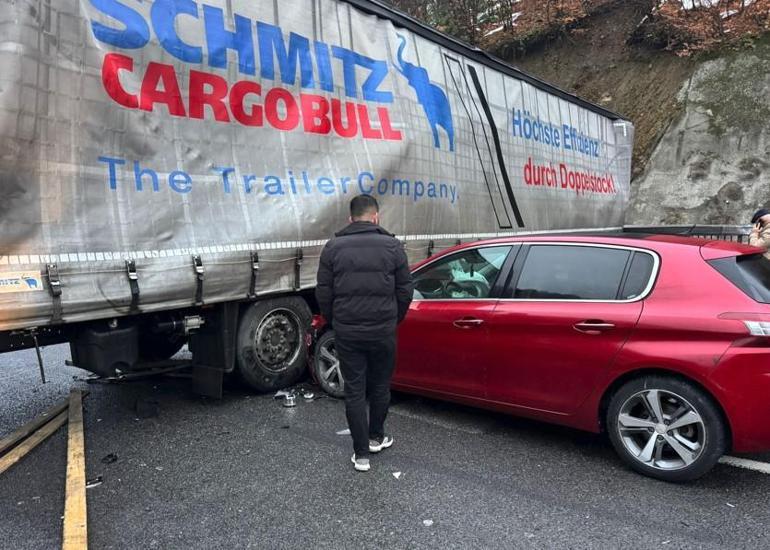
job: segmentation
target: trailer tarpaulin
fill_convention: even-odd
[[[347,221],[347,202],[358,193],[372,194],[381,204],[383,224],[405,241],[413,259],[425,256],[429,241],[437,247],[465,239],[527,231],[621,225],[628,196],[633,130],[631,123],[502,65],[391,12],[378,3],[326,0],[154,0],[43,0],[6,3],[0,17],[0,280],[0,330],[240,299],[249,295],[258,263],[257,294],[312,288],[321,245]]]

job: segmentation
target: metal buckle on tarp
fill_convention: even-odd
[[[138,310],[138,305],[140,293],[138,282],[138,274],[136,268],[136,264],[134,259],[127,259],[125,262],[127,275],[130,287],[131,295],[131,301],[130,308],[132,312]]]
[[[49,290],[53,300],[53,309],[52,320],[54,323],[62,321],[62,306],[61,299],[62,291],[58,268],[57,264],[48,264],[46,267],[46,274],[49,284]]]
[[[298,291],[301,287],[301,268],[303,261],[303,252],[301,248],[296,249],[295,270],[295,278],[294,289]]]
[[[196,279],[197,285],[195,299],[195,306],[203,305],[203,283],[205,275],[205,269],[203,265],[202,260],[200,255],[194,255],[192,258],[193,262],[193,266],[196,274]]]
[[[257,296],[257,292],[258,276],[260,268],[258,252],[251,252],[251,280],[249,293],[248,297],[251,299],[255,299]]]

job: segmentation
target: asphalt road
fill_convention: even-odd
[[[85,405],[87,478],[102,477],[103,483],[88,490],[89,538],[91,548],[550,548],[770,548],[770,475],[723,465],[698,482],[674,486],[645,478],[625,469],[602,437],[410,396],[396,395],[388,430],[397,438],[394,447],[373,458],[371,473],[352,470],[350,437],[335,434],[345,427],[343,403],[325,397],[287,410],[269,396],[254,395],[234,385],[220,402],[193,396],[187,380],[166,378],[118,385],[85,384],[83,371],[63,366],[69,348],[55,346],[44,351],[50,383],[39,385],[34,351],[0,355],[0,435],[6,434],[66,396],[72,386],[90,390]],[[65,428],[0,477],[0,547],[18,549],[59,547],[61,538],[66,458]],[[117,455],[116,463],[101,462],[109,454]]]

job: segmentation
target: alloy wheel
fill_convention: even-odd
[[[317,373],[320,379],[333,393],[342,392],[344,388],[344,382],[341,371],[339,359],[337,358],[334,338],[329,338],[319,346],[317,359],[318,363]]]
[[[683,397],[673,392],[657,389],[647,389],[636,393],[627,399],[620,408],[617,420],[617,428],[622,442],[628,452],[638,461],[646,466],[665,471],[673,471],[685,468],[694,463],[702,455],[706,442],[706,428],[702,415]]]

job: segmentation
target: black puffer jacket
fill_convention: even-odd
[[[377,225],[367,222],[355,222],[336,234],[335,238],[329,241],[322,252],[317,279],[316,297],[323,315],[332,325],[338,335],[348,339],[377,340],[391,335],[400,321],[405,317],[412,299],[413,287],[406,255],[400,242],[391,234]]]

